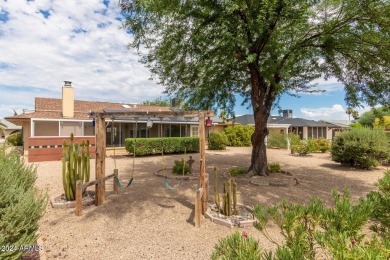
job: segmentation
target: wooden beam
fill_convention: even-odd
[[[151,112],[147,111],[128,111],[124,110],[124,111],[102,112],[93,112],[91,116],[89,117],[96,118],[108,118],[131,117],[147,117],[166,118],[183,117],[188,118],[190,117],[195,118],[193,117],[198,117],[200,113],[203,113],[207,116],[214,116],[214,112],[209,110],[209,111],[202,112],[196,111],[156,111]]]
[[[81,180],[77,180],[76,183],[76,200],[75,215],[77,216],[81,216],[82,214],[82,186],[82,182]]]
[[[195,204],[195,218],[194,216],[195,227],[198,227],[199,229],[201,222],[200,224],[201,218],[201,202],[202,204],[201,199],[203,193],[203,189],[201,188],[197,190],[196,189]]]
[[[199,129],[200,147],[200,151],[199,149],[200,155],[200,182],[199,184],[200,188],[203,188],[203,193],[202,198],[201,209],[202,215],[204,215],[207,209],[207,202],[206,197],[207,199],[206,180],[206,170],[205,149],[205,113],[201,112],[199,116]]]
[[[101,117],[97,117],[95,121],[96,121],[95,127],[96,137],[96,159],[95,163],[96,175],[96,179],[99,181],[96,185],[95,201],[95,205],[98,206],[103,204],[105,200],[105,183],[104,179],[105,175],[105,167],[106,145],[106,136],[105,119]]]

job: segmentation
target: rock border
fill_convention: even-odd
[[[238,227],[243,228],[253,226],[253,224],[257,221],[254,216],[252,212],[253,212],[253,208],[242,204],[237,204],[239,208],[240,207],[243,208],[248,211],[252,215],[252,219],[246,219],[240,220],[241,216],[240,215],[236,216],[228,217],[224,215],[217,213],[215,213],[215,205],[211,204],[209,204],[206,211],[204,216],[212,222],[216,224],[224,226],[229,228]]]
[[[50,199],[51,206],[54,208],[75,208],[76,206],[76,201],[69,201],[63,200],[64,196],[64,194],[62,194],[60,195]],[[95,205],[95,191],[87,191],[87,193],[88,195],[83,197],[83,202],[82,200],[83,207],[88,206]]]

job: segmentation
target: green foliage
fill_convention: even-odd
[[[324,153],[330,150],[331,146],[331,141],[327,139],[323,138],[318,138],[320,139],[316,139],[316,145],[317,151],[319,151],[323,153]]]
[[[151,101],[147,100],[146,100],[142,102],[142,105],[159,106],[169,107],[170,105],[169,99],[163,98],[164,97],[159,97]]]
[[[90,178],[90,154],[89,149],[90,145],[88,140],[85,142],[83,139],[81,146],[77,143],[73,143],[74,137],[72,132],[70,136],[70,142],[68,146],[65,139],[63,142],[62,167],[62,177],[63,187],[66,199],[66,200],[71,201],[76,199],[76,181],[80,180],[84,183],[89,182]]]
[[[29,245],[34,245],[37,238],[38,222],[45,210],[47,202],[47,195],[39,192],[34,186],[37,176],[35,166],[25,164],[24,160],[15,152],[6,153],[4,145],[0,149],[0,240],[0,246],[15,246],[17,250],[0,250],[0,259],[20,259],[23,253],[18,247]]]
[[[337,162],[346,163],[354,166],[368,169],[379,165],[381,161],[385,161],[389,159],[390,155],[390,145],[388,137],[383,130],[379,129],[359,128],[352,128],[351,130],[345,131],[334,138],[331,150],[333,160]]]
[[[212,254],[211,259],[230,259],[255,260],[260,259],[260,247],[256,239],[250,236],[243,232],[242,236],[237,230],[233,234],[225,238],[219,240],[218,244],[214,245],[214,250]]]
[[[364,127],[361,123],[357,122],[355,123],[350,124],[350,127],[353,128],[363,128]]]
[[[228,140],[225,134],[215,133],[210,133],[209,137],[208,148],[208,149],[213,150],[225,150],[228,143]]]
[[[235,176],[245,174],[249,171],[245,168],[239,167],[233,167],[235,168],[231,168],[229,171],[229,173],[232,175],[230,176]]]
[[[375,119],[378,118],[380,119],[384,117],[385,116],[390,116],[390,109],[386,109],[382,107],[378,108],[376,108],[372,110],[366,112],[362,114],[358,121],[360,124],[366,127],[373,127],[375,122]]]
[[[199,152],[199,137],[165,137],[163,138],[127,138],[125,141],[125,145],[126,149],[129,153],[133,153],[135,145],[135,153],[137,156],[157,154],[161,154],[163,148],[165,153],[183,153],[186,149],[186,152]]]
[[[311,199],[307,207],[300,204],[291,204],[284,201],[275,206],[262,207],[256,206],[254,212],[255,216],[259,221],[255,223],[255,227],[264,234],[267,239],[277,244],[277,248],[275,253],[267,252],[263,254],[264,259],[360,259],[386,259],[390,252],[388,248],[375,237],[370,240],[362,233],[362,228],[366,224],[374,206],[370,201],[362,199],[355,205],[352,204],[348,190],[342,196],[335,191],[333,192],[334,202],[334,206],[330,208],[325,207],[320,199]],[[281,245],[275,242],[267,230],[267,224],[271,219],[280,229],[285,240]]]
[[[253,126],[245,125],[231,125],[233,126],[229,126],[224,129],[224,132],[227,137],[228,141],[228,146],[238,147],[245,146],[250,146],[251,144],[251,137],[254,131],[254,127]]]
[[[176,175],[188,175],[189,173],[189,167],[188,163],[184,160],[175,160],[174,163],[174,165],[172,169],[172,173]]]
[[[282,133],[275,131],[270,131],[267,137],[267,147],[272,148],[280,148],[287,149],[288,145],[287,140],[288,136],[284,133]]]
[[[299,135],[294,133],[290,133],[289,132],[288,137],[290,141],[290,145],[292,146],[293,145],[298,145],[302,143],[302,140],[301,140]]]
[[[21,132],[16,132],[14,133],[9,135],[6,139],[7,143],[14,146],[19,146],[23,145],[22,135]]]
[[[378,191],[373,191],[369,193],[368,198],[370,200],[374,203],[374,209],[372,215],[372,219],[377,222],[373,225],[372,225],[371,229],[378,233],[384,240],[388,241],[390,248],[390,187],[390,170],[388,170],[384,173],[384,177],[378,180],[376,184]]]
[[[274,173],[281,172],[281,168],[279,163],[270,163],[266,166],[268,167],[268,171]]]

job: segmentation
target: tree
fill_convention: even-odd
[[[380,107],[379,108],[375,108],[362,114],[359,119],[358,122],[364,126],[369,127],[373,127],[375,122],[376,117],[377,118],[381,120],[385,116],[390,116],[390,110]]]
[[[171,104],[169,104],[169,100],[167,99],[161,98],[163,97],[159,97],[151,101],[147,100],[143,101],[142,104],[143,105],[159,106],[163,106],[167,107]]]
[[[150,69],[154,78],[166,87],[165,91],[185,100],[186,104],[196,109],[219,109],[232,113],[236,94],[242,95],[246,102],[250,102],[254,114],[255,130],[251,139],[253,148],[250,169],[257,175],[267,175],[266,147],[264,140],[268,133],[267,120],[274,105],[282,93],[296,94],[300,92],[320,91],[310,82],[322,76],[326,78],[335,77],[345,84],[347,103],[350,107],[355,107],[364,101],[370,105],[378,103],[389,105],[390,96],[390,36],[390,5],[388,0],[334,0],[330,1],[300,0],[291,1],[281,0],[232,0],[228,1],[180,0],[123,0],[121,5],[122,11],[128,14],[124,26],[132,32],[134,39],[130,46],[136,48],[144,46],[150,50],[141,59]]]

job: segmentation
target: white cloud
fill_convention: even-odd
[[[347,113],[346,115],[346,108],[339,104],[334,104],[334,105],[330,107],[310,108],[301,108],[300,111],[302,114],[304,118],[315,120],[327,119],[330,120],[349,120],[349,117]],[[365,112],[369,110],[371,108],[357,108],[356,111],[358,111],[360,115]],[[351,118],[352,120],[352,115]]]
[[[163,87],[150,80],[150,72],[138,62],[139,57],[135,55],[135,51],[128,50],[127,46],[132,40],[131,36],[120,28],[121,22],[115,18],[122,17],[116,1],[110,1],[107,8],[101,0],[90,0],[86,1],[76,0],[58,1],[42,0],[30,1],[14,0],[10,1],[0,0],[2,10],[8,13],[8,20],[4,22],[0,21],[0,92],[7,91],[7,99],[2,99],[0,103],[0,117],[13,115],[5,112],[11,107],[19,107],[24,104],[29,108],[33,107],[35,96],[42,96],[60,98],[62,85],[64,80],[72,81],[75,88],[76,99],[89,100],[131,102],[139,102],[146,99],[151,99],[162,95]],[[47,18],[43,17],[46,12],[50,14]],[[18,87],[24,87],[23,91],[19,91]],[[23,93],[23,103],[20,97]]]

